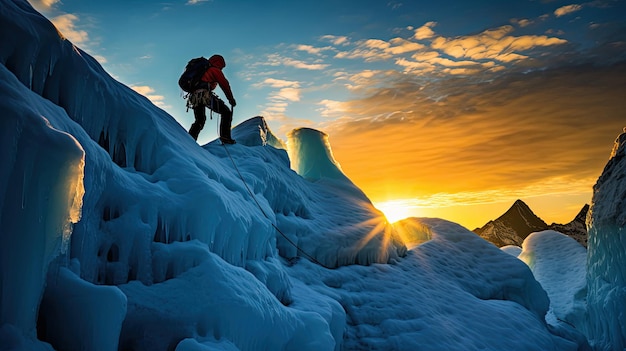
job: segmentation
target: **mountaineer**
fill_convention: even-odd
[[[189,129],[189,133],[196,141],[206,122],[206,114],[205,107],[221,115],[221,120],[219,128],[220,140],[223,144],[235,144],[235,140],[231,136],[231,127],[233,112],[213,91],[219,84],[232,108],[236,107],[236,102],[234,98],[228,81],[222,71],[226,64],[224,58],[220,55],[213,55],[208,60],[204,57],[192,59],[187,65],[184,72],[179,81],[179,84],[184,91],[189,92],[187,106],[193,108],[195,120]]]

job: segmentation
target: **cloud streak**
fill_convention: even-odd
[[[161,95],[154,94],[155,90],[152,87],[144,85],[134,85],[130,86],[133,90],[149,99],[153,104],[159,107],[163,108],[167,107],[164,102],[165,96]]]
[[[286,57],[282,56],[278,54],[270,54],[266,63],[264,64],[271,66],[284,66],[307,70],[322,70],[328,67],[330,65],[319,62],[308,63],[304,61]]]
[[[56,4],[61,2],[58,0],[29,0],[29,1],[34,8],[41,12],[46,12],[52,9]]]
[[[555,16],[557,17],[561,17],[581,10],[582,6],[577,4],[573,4],[571,5],[563,6],[554,11]]]
[[[188,0],[186,3],[186,5],[197,5],[206,2],[213,1],[211,0]]]
[[[61,35],[75,44],[81,44],[86,43],[89,39],[88,33],[85,31],[77,28],[76,24],[79,20],[78,16],[71,14],[65,14],[52,18],[51,21],[55,26]]]
[[[283,115],[288,107],[290,102],[295,102],[300,101],[301,96],[300,83],[297,81],[293,81],[271,78],[267,78],[260,83],[254,84],[254,87],[259,88],[268,87],[278,89],[271,92],[268,97],[269,102],[262,113],[273,119],[277,115]]]

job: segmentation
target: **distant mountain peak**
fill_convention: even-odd
[[[528,207],[527,204],[520,199],[518,199],[514,202],[513,206],[523,206]]]
[[[536,215],[524,201],[517,199],[509,209],[502,215],[496,219],[489,222],[482,227],[473,230],[476,234],[500,247],[507,245],[513,245],[520,246],[528,235],[532,233],[549,229],[557,231],[570,236],[577,240],[581,245],[586,246],[587,235],[585,222],[589,206],[585,205],[573,220],[567,224],[558,224],[554,223],[549,225]]]
[[[534,213],[526,203],[518,198],[513,204],[503,215],[492,221],[488,222],[484,227],[473,230],[478,235],[500,247],[507,245],[512,245],[521,246],[522,242],[530,233],[547,229],[548,225]]]
[[[507,212],[497,219],[496,221],[502,221],[514,227],[518,232],[524,238],[534,231],[545,229],[548,225],[544,221],[534,214],[534,213],[526,203],[518,199],[514,203]]]

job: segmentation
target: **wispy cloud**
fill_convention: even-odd
[[[316,47],[309,45],[296,45],[296,50],[307,52],[307,53],[315,55],[322,55],[324,51],[334,50],[334,48],[330,46],[320,47]]]
[[[135,91],[149,99],[153,104],[162,108],[165,108],[166,106],[164,102],[165,97],[163,95],[159,95],[155,94],[155,90],[152,87],[144,85],[131,85],[130,87]]]
[[[255,86],[259,87],[264,86],[268,86],[276,88],[284,88],[286,87],[295,88],[299,87],[300,83],[296,81],[283,80],[279,79],[270,78],[266,78],[265,80],[260,83],[256,84]]]
[[[418,40],[419,40],[427,39],[432,37],[436,34],[435,33],[432,28],[438,23],[434,22],[427,22],[427,23],[420,27],[416,29],[415,28],[414,38]]]
[[[564,16],[578,11],[582,9],[582,5],[574,4],[571,5],[563,6],[554,11],[555,16],[558,17]]]
[[[91,55],[102,65],[108,62],[108,61],[104,56],[100,55],[99,55],[93,54],[95,55]]]
[[[341,117],[345,112],[342,107],[344,103],[336,100],[324,99],[317,104],[321,106],[318,110],[322,117],[335,117],[333,118]]]
[[[286,111],[290,103],[300,101],[301,95],[300,83],[297,81],[293,81],[271,78],[265,78],[262,82],[252,85],[256,88],[260,88],[267,87],[279,89],[271,92],[268,96],[268,103],[262,113],[270,118],[276,115],[283,115]]]
[[[188,0],[186,4],[187,5],[195,5],[200,4],[205,2],[209,2],[213,0]]]
[[[534,23],[532,22],[534,21],[527,19],[511,19],[510,22],[519,26],[520,27],[526,27]]]
[[[300,69],[311,70],[322,70],[328,67],[330,65],[317,61],[311,63],[300,60],[295,59],[282,56],[278,54],[268,54],[268,61],[264,64],[272,66],[288,66]]]
[[[360,41],[355,48],[349,51],[344,51],[338,52],[334,58],[349,59],[362,58],[367,62],[379,60],[386,60],[394,57],[394,56],[416,51],[424,48],[424,45],[401,38],[394,38],[388,41],[377,39],[371,39]]]
[[[404,5],[400,2],[396,1],[389,1],[387,5],[387,6],[391,7],[392,10],[395,10],[403,6]]]
[[[325,35],[320,38],[321,40],[330,42],[334,45],[341,45],[345,46],[350,44],[350,39],[346,36]]]
[[[62,36],[66,38],[75,44],[82,44],[88,41],[89,37],[87,32],[83,30],[77,28],[76,24],[79,20],[78,16],[71,14],[65,14],[52,18],[51,21],[62,35]]]
[[[46,12],[50,10],[54,7],[55,4],[60,3],[60,0],[29,0],[29,1],[34,8],[41,12]]]

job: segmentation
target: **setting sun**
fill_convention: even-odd
[[[390,223],[393,223],[399,220],[409,217],[414,216],[415,208],[405,205],[404,201],[398,200],[388,201],[379,203],[375,203],[374,206],[385,214],[385,216]]]

